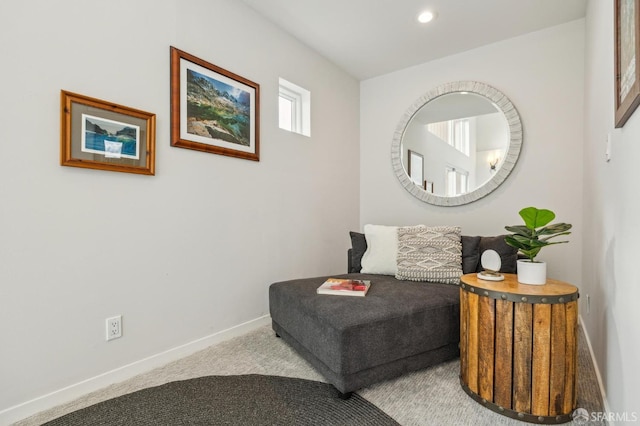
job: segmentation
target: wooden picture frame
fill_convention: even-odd
[[[615,128],[623,127],[640,103],[640,56],[640,0],[614,0],[615,62]]]
[[[179,147],[250,160],[259,161],[259,96],[260,88],[258,84],[171,46],[170,50],[171,62],[171,145]]]
[[[61,90],[61,150],[60,165],[65,166],[150,175],[155,175],[155,153],[156,123],[155,114],[78,94]]]

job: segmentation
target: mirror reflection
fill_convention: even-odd
[[[522,126],[518,112],[508,98],[498,90],[481,82],[469,81],[458,81],[437,86],[415,101],[401,118],[396,128],[391,146],[391,160],[394,173],[404,188],[413,196],[426,203],[441,206],[456,206],[471,203],[491,193],[507,179],[517,162],[522,144]]]
[[[424,161],[423,156],[415,151],[408,149],[407,161],[408,161],[406,169],[407,170],[412,181],[417,185],[422,185],[424,180]]]
[[[439,196],[452,197],[468,193],[483,185],[492,178],[502,165],[509,146],[509,129],[507,121],[501,110],[486,97],[465,91],[445,94],[430,101],[418,110],[407,125],[401,143],[401,152],[403,167],[413,183],[428,192]]]

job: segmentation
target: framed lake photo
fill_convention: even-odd
[[[101,118],[87,114],[82,114],[81,147],[81,151],[101,154],[106,158],[120,158],[139,159],[140,155],[139,151],[140,145],[140,126]]]
[[[171,46],[171,145],[179,147],[251,160],[259,162],[259,85],[249,80]]]
[[[69,92],[62,90],[61,97],[61,165],[76,167],[141,174],[154,175],[155,171],[155,114]]]
[[[614,24],[615,37],[615,128],[623,127],[640,103],[640,59],[640,0],[615,0]]]

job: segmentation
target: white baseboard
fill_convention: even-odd
[[[231,338],[239,336],[262,326],[270,323],[270,315],[261,317],[165,351],[85,380],[31,400],[0,411],[0,425],[8,425],[37,413],[71,401],[89,393],[93,392],[112,384],[120,382],[194,353],[198,351]]]
[[[579,323],[583,330],[586,340],[590,355],[595,371],[596,377],[598,382],[599,388],[603,403],[603,407],[604,411],[608,413],[611,412],[606,395],[605,388],[602,379],[599,366],[596,359],[590,339],[589,335],[584,324],[584,322],[581,315],[579,315]]]

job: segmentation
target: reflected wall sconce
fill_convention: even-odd
[[[492,160],[489,160],[490,170],[492,171],[496,171],[496,166],[499,161],[499,158],[495,158],[492,162]]]

